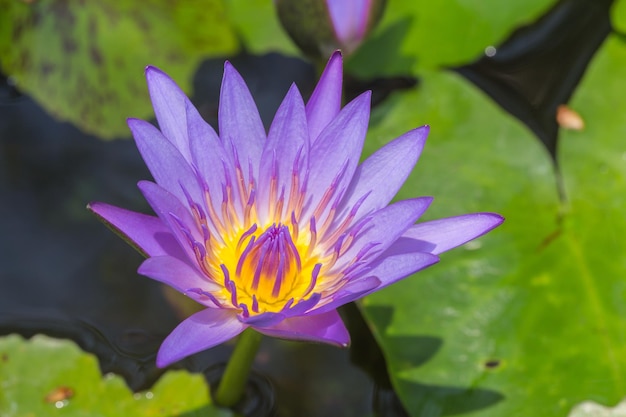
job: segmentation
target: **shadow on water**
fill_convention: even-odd
[[[453,69],[475,84],[506,110],[525,124],[543,143],[555,162],[557,153],[558,126],[556,118],[557,107],[568,102],[593,56],[611,31],[609,10],[614,0],[560,0],[544,15],[534,22],[515,31],[501,45],[493,47],[475,62]]]

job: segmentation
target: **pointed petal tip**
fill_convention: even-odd
[[[249,90],[245,81],[239,72],[232,64],[230,61],[224,61],[224,70],[222,80],[222,90],[225,84],[230,86],[231,89],[235,87],[244,89],[249,92]],[[220,94],[220,99],[222,98],[222,94]]]
[[[430,132],[430,125],[423,125],[408,132],[411,136],[414,141],[415,141],[416,147],[420,149],[420,154],[425,144],[427,139]]]
[[[343,66],[343,54],[341,50],[335,50],[331,55],[327,63],[327,67],[329,67],[332,65],[339,65]]]
[[[430,259],[429,258],[428,262],[419,270],[427,268],[440,262],[442,260],[441,259],[438,255],[430,253],[426,253]]]
[[[341,52],[337,50],[330,57],[321,75],[317,84],[306,105],[307,118],[311,140],[314,142],[327,125],[338,115],[342,106],[343,66],[343,61]]]
[[[152,123],[142,119],[136,118],[127,118],[127,125],[131,131],[141,153],[141,146],[139,142],[142,139],[145,143],[146,138],[151,138],[155,135],[163,135],[162,131]],[[167,140],[164,136],[163,140]],[[145,162],[145,156],[144,159]]]
[[[248,326],[238,321],[233,311],[222,309],[207,308],[192,315],[179,324],[164,340],[157,354],[156,363],[159,368],[165,367],[186,357],[213,347],[233,338],[239,334]]]
[[[91,202],[86,205],[86,209],[92,213],[94,215],[102,222],[106,224],[108,223],[107,221],[101,212],[104,208],[105,211],[106,209],[109,205],[105,203],[97,202]]]
[[[399,138],[404,137],[408,137],[415,141],[424,144],[430,132],[430,125],[423,125],[418,127],[417,127],[410,130],[398,137]]]
[[[168,357],[166,353],[163,353],[163,349],[159,349],[158,354],[157,352],[156,364],[157,368],[164,368],[174,362]]]
[[[139,124],[146,121],[141,119],[133,117],[129,117],[126,119],[127,125],[131,130]]]
[[[343,53],[339,50],[335,50],[331,55],[328,60],[325,66],[322,74],[333,73],[341,76],[343,72]]]
[[[348,103],[344,108],[344,109],[348,108],[352,108],[353,111],[355,106],[361,110],[367,109],[368,113],[371,111],[371,101],[372,91],[368,90],[363,92],[355,98]]]
[[[156,67],[152,65],[147,65],[144,69],[144,73],[145,73],[147,77],[150,74],[155,72],[159,73],[163,73],[163,71]]]
[[[347,340],[342,341],[334,340],[325,340],[323,343],[340,348],[345,349],[350,347],[351,343],[349,332],[346,336]]]
[[[145,180],[141,180],[136,183],[137,187],[141,192],[145,194],[146,190],[148,190],[155,186],[156,185],[153,181]]]
[[[423,242],[429,242],[432,246],[423,250],[437,255],[462,245],[472,240],[484,235],[500,225],[504,221],[504,217],[498,214],[489,212],[480,212],[427,221],[423,223],[419,223],[411,227],[403,236]]]
[[[155,81],[159,78],[164,78],[168,80],[173,82],[172,78],[164,71],[157,67],[151,65],[147,65],[144,70],[145,76],[149,84],[153,81]]]
[[[176,349],[169,349],[162,344],[157,353],[156,364],[157,368],[165,368],[177,362],[185,357],[176,352]]]
[[[103,209],[107,210],[106,209],[112,206],[109,205],[109,204],[96,201],[91,201],[93,202],[89,202],[86,206],[86,209],[93,213],[95,215],[100,218],[102,218],[100,211]]]
[[[371,103],[372,91],[370,90],[366,90],[359,95],[346,105],[344,108],[349,107],[350,105],[362,107],[366,109],[367,109],[368,113],[371,112]]]
[[[414,129],[410,131],[405,134],[410,138],[409,140],[414,143],[414,150],[418,152],[418,161],[420,156],[428,138],[430,131],[430,125],[424,125]]]
[[[476,212],[457,217],[463,217],[472,218],[479,221],[484,227],[491,227],[487,230],[490,230],[498,226],[504,222],[505,218],[501,215],[497,213],[489,212]]]
[[[301,99],[299,100],[303,102],[301,95],[301,94],[295,82],[292,82],[287,93],[286,93],[285,97],[287,97],[291,95],[295,95]],[[304,102],[303,105],[304,107]]]
[[[497,213],[487,212],[477,212],[479,213],[474,213],[463,216],[459,216],[460,218],[465,217],[474,221],[474,236],[470,238],[465,240],[462,244],[474,239],[476,239],[486,234],[499,226],[504,222],[505,218]]]
[[[238,71],[237,70],[230,61],[226,60],[225,62],[224,60],[224,68],[223,77],[229,76],[232,74],[235,74],[241,77]]]
[[[485,220],[486,226],[490,226],[490,227],[485,233],[490,230],[491,230],[500,225],[505,221],[505,217],[499,214],[490,212],[484,212],[480,213],[476,213],[477,215],[484,216]]]
[[[152,190],[157,189],[161,189],[165,191],[171,195],[170,191],[160,186],[156,181],[150,180],[141,180],[137,182],[137,184],[138,189],[142,192],[148,191],[149,192]]]
[[[91,201],[93,202],[89,202],[86,206],[86,209],[93,213],[95,215],[103,221],[104,221],[104,218],[101,212],[101,211],[106,210],[112,206],[106,203],[95,201]]]
[[[172,87],[179,88],[176,82],[164,71],[154,66],[148,65],[150,66],[146,66],[144,73],[145,75],[151,97],[153,97],[155,89],[158,90],[166,90]]]
[[[463,243],[480,237],[486,234],[499,226],[504,222],[505,218],[497,213],[487,212],[478,212],[460,216],[457,218],[465,218],[474,223],[473,227],[469,230],[474,230],[474,234],[471,238],[467,239]]]
[[[136,212],[101,202],[91,202],[87,205],[87,209],[100,221],[145,257],[159,255],[170,255],[182,258],[183,256],[178,245],[169,234],[169,230],[156,217]]]

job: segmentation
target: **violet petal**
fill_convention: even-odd
[[[302,170],[306,170],[308,166],[309,140],[304,104],[299,92],[294,84],[290,89],[279,108],[271,125],[261,160],[259,172],[259,214],[261,222],[265,222],[269,205],[276,207],[276,201],[269,201],[270,196],[270,185],[272,177],[276,177],[277,194],[273,198],[279,198],[283,189],[285,193],[284,197],[287,202],[293,178],[294,164]]]
[[[189,238],[182,230],[175,218],[180,219],[182,224],[186,226],[191,237],[195,241],[202,242],[202,238],[189,211],[183,206],[179,200],[165,189],[156,184],[149,181],[140,181],[138,186],[148,202],[162,222],[167,225],[183,250],[187,255],[188,259],[195,259],[195,255],[192,250],[192,243]]]
[[[148,66],[145,71],[148,87],[154,110],[160,129],[164,136],[170,140],[189,163],[191,160],[191,153],[189,148],[187,132],[186,126],[180,122],[185,119],[186,105],[189,101],[185,94],[175,82],[166,74],[156,67]]]
[[[319,314],[334,310],[343,305],[361,298],[368,294],[377,290],[381,284],[381,282],[377,277],[371,276],[367,276],[360,279],[348,283],[340,290],[330,296],[330,300],[316,309],[312,310],[311,314]]]
[[[343,174],[335,189],[342,190],[348,185],[358,164],[367,130],[370,111],[370,104],[371,92],[365,92],[344,107],[337,116],[321,133],[311,151],[309,161],[309,178],[307,188],[310,199],[307,213],[303,217],[302,222],[308,222],[308,216],[312,214],[314,210],[339,173],[343,170]]]
[[[236,310],[207,308],[191,316],[178,325],[164,340],[158,352],[156,362],[158,367],[164,367],[185,357],[225,342],[241,333],[247,326],[236,319]]]
[[[379,261],[375,261],[372,269],[368,271],[368,275],[375,276],[380,280],[380,286],[374,290],[377,291],[400,280],[418,271],[426,268],[440,261],[439,257],[435,255],[427,253],[415,252],[417,253],[411,253],[399,255],[385,256]],[[375,291],[368,291],[366,295]]]
[[[92,202],[87,207],[110,227],[120,234],[146,256],[154,256],[169,255],[181,259],[185,259],[186,257],[175,237],[167,226],[158,217],[142,214],[107,204],[98,202]]]
[[[259,162],[266,136],[265,131],[258,110],[246,84],[240,75],[228,61],[224,66],[224,72],[221,89],[218,115],[219,131],[220,137],[228,150],[227,143],[232,143],[245,177],[248,182],[248,167],[251,163],[253,170],[253,176],[257,173]]]
[[[188,105],[187,110],[186,117],[189,140],[189,145],[192,153],[193,163],[198,170],[206,186],[208,187],[210,196],[217,196],[214,202],[216,206],[221,202],[222,185],[225,181],[224,161],[226,161],[230,158],[224,148],[219,138],[214,130],[209,124],[205,122],[197,111],[192,105]],[[234,177],[235,173],[232,171],[228,174]]]
[[[349,249],[339,258],[338,264],[340,265],[351,262],[358,257],[360,251],[367,245],[374,243],[378,244],[372,250],[369,256],[383,252],[399,237],[404,234],[409,227],[424,213],[432,201],[431,197],[423,197],[414,199],[402,200],[381,209],[371,215],[371,219],[366,225],[363,231],[359,233]]]
[[[344,211],[339,219],[348,214],[354,204],[367,193],[369,193],[355,214],[355,221],[362,216],[387,205],[397,193],[413,169],[422,151],[429,129],[427,125],[406,133],[386,145],[373,154],[357,167],[351,184],[340,206],[340,210]]]
[[[187,200],[180,184],[185,186],[190,195],[197,201],[201,201],[201,194],[197,179],[191,167],[182,155],[171,142],[164,137],[159,130],[149,123],[138,119],[128,119],[128,123],[136,142],[138,148],[156,183],[176,196],[182,201]]]
[[[261,328],[255,327],[256,330],[268,336],[282,338],[331,344],[342,347],[347,347],[350,342],[350,336],[341,318],[335,309],[325,313],[287,318],[281,322],[271,327]]]
[[[475,213],[434,220],[417,224],[408,229],[401,237],[415,240],[415,249],[425,249],[434,254],[438,254],[459,246],[488,232],[501,224],[505,220],[502,216],[492,213]]]
[[[341,108],[343,75],[342,66],[342,55],[340,51],[335,51],[330,58],[321,76],[319,81],[306,105],[306,112],[311,143],[314,144],[322,131],[337,115]]]
[[[176,258],[169,256],[157,256],[146,259],[138,269],[138,273],[170,286],[182,293],[186,293],[190,289],[200,289],[204,291],[217,291],[221,289],[221,286],[209,280],[204,274],[188,263]]]

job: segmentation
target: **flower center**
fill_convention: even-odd
[[[247,183],[240,164],[236,162],[234,175],[228,175],[222,187],[222,202],[213,199],[205,183],[203,205],[196,203],[183,187],[196,228],[195,234],[175,215],[174,220],[191,246],[199,266],[209,281],[220,286],[219,290],[205,291],[200,287],[188,290],[206,296],[217,308],[238,308],[244,317],[265,313],[274,313],[289,309],[305,301],[315,306],[327,294],[338,290],[343,283],[342,279],[346,271],[338,272],[334,263],[350,245],[360,227],[352,227],[352,221],[364,196],[336,227],[330,229],[338,202],[332,198],[343,171],[339,173],[305,221],[301,218],[305,196],[299,176],[300,158],[299,153],[294,162],[290,190],[286,195],[284,185],[279,192],[277,167],[273,169],[270,178],[267,201],[259,203],[256,194],[256,185],[251,173]],[[317,220],[323,218],[318,231]],[[352,262],[359,266],[357,258]]]
[[[308,245],[294,240],[288,226],[279,223],[271,225],[261,232],[255,224],[242,234],[237,241],[228,242],[218,250],[214,259],[219,259],[221,272],[224,277],[224,288],[221,293],[223,297],[229,299],[232,304],[248,313],[278,312],[287,306],[294,305],[306,298],[314,290],[321,267],[318,257],[308,254]]]

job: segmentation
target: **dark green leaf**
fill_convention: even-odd
[[[36,2],[0,0],[0,68],[17,82],[18,88],[32,95],[49,112],[64,120],[68,120],[86,131],[107,138],[129,136],[125,121],[127,117],[149,117],[151,110],[142,70],[148,65],[160,66],[185,89],[189,90],[190,78],[200,61],[205,57],[233,53],[237,47],[236,39],[228,21],[221,0],[198,0],[179,2],[153,0],[141,2],[67,1],[42,0]]]

